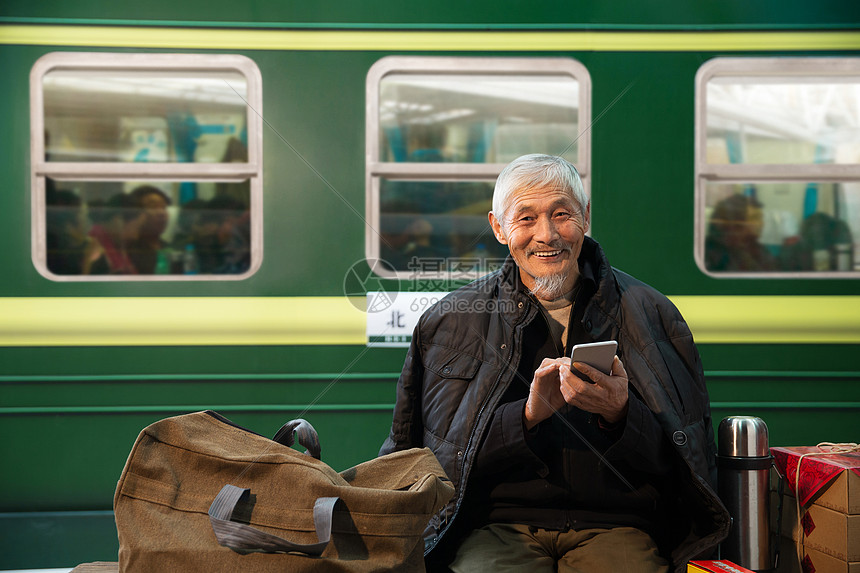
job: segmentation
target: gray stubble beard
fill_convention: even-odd
[[[544,300],[554,300],[559,298],[565,294],[564,284],[567,277],[567,273],[557,273],[538,277],[533,277],[534,281],[534,286],[531,291],[535,296]]]

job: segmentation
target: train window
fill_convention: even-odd
[[[480,58],[386,57],[372,66],[367,79],[367,217],[366,250],[368,258],[386,260],[379,273],[401,278],[438,277],[472,278],[493,269],[507,256],[507,249],[495,241],[487,220],[495,178],[508,162],[525,153],[545,153],[564,156],[578,167],[588,193],[590,157],[590,78],[586,68],[574,60],[558,58]]]
[[[696,261],[702,270],[714,277],[860,277],[860,76],[860,58],[717,58],[703,65],[697,76],[696,147]]]
[[[118,280],[211,280],[244,278],[256,271],[262,260],[262,88],[259,70],[248,57],[230,55],[53,53],[40,58],[31,71],[31,144],[33,224],[32,253],[35,266],[47,279],[71,281]]]

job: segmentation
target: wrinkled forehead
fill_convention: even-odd
[[[543,187],[532,187],[516,189],[509,195],[506,211],[512,215],[528,210],[549,210],[562,207],[581,213],[581,207],[575,199],[572,192],[562,187],[556,186],[545,186]]]

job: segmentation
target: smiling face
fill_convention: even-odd
[[[498,241],[508,246],[512,256],[519,268],[523,284],[541,299],[550,300],[557,298],[573,289],[579,274],[578,260],[589,218],[589,211],[582,212],[568,192],[556,187],[539,187],[514,192],[503,215],[504,221],[498,219],[490,211],[489,220]]]

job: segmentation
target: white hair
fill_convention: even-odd
[[[541,154],[530,154],[519,157],[506,166],[497,179],[494,190],[492,207],[494,216],[504,227],[506,211],[510,205],[513,194],[518,191],[544,187],[552,187],[566,191],[585,217],[589,204],[589,200],[585,193],[579,174],[572,164],[561,157]]]

